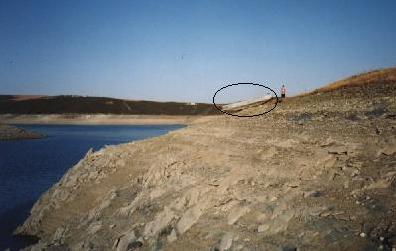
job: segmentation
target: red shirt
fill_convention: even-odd
[[[286,94],[286,88],[285,87],[281,87],[281,94]]]

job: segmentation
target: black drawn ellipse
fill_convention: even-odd
[[[279,101],[279,99],[275,91],[268,87],[264,85],[256,83],[237,83],[233,84],[230,84],[222,87],[215,92],[213,98],[213,103],[216,108],[223,113],[231,116],[240,117],[252,117],[264,115],[270,112],[275,109]],[[216,96],[227,88],[232,88],[236,86],[241,86],[241,85],[258,87],[265,88],[267,93],[271,92],[275,95],[270,97],[268,96],[264,96],[260,98],[249,100],[239,101],[234,103],[228,104],[223,105],[217,104],[215,100]],[[270,102],[268,101],[275,100],[275,104],[268,109],[263,111],[259,111],[259,113],[255,114],[244,115],[236,114],[238,111],[238,106],[240,107],[247,106],[251,105],[255,103]]]

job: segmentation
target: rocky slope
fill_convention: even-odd
[[[376,250],[392,250],[396,245],[396,82],[390,81],[377,84],[364,85],[288,99],[267,115],[253,118],[237,118],[224,115],[201,120],[188,127],[157,138],[115,146],[110,146],[96,152],[91,151],[58,182],[38,200],[25,223],[17,229],[16,233],[34,235],[42,238],[38,244],[27,249],[96,250]],[[250,109],[262,109],[262,107],[252,107],[240,113],[248,113]]]
[[[44,135],[38,134],[40,133],[30,132],[25,130],[14,126],[0,124],[0,140],[7,140],[26,139],[35,139],[44,137]]]

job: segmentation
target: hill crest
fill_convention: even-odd
[[[313,93],[322,92],[327,92],[339,89],[344,88],[359,86],[363,86],[373,84],[387,83],[392,82],[396,82],[396,67],[391,67],[393,68],[388,68],[375,70],[354,75],[334,82],[317,89],[313,91]]]

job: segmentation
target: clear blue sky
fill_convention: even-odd
[[[285,83],[290,94],[310,90],[335,80],[363,71],[396,65],[396,1],[243,1],[219,0],[197,1],[132,1],[106,1],[0,0],[0,94],[70,94],[140,99],[211,102],[213,92],[225,84],[241,82],[254,82],[268,85],[278,90],[281,83]]]

